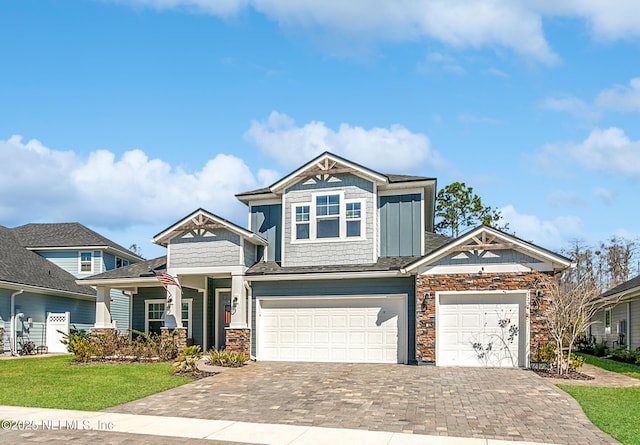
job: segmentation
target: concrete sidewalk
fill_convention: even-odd
[[[81,438],[83,433],[91,431],[198,439],[229,442],[274,445],[322,445],[351,444],[382,445],[515,445],[533,445],[535,442],[519,442],[479,438],[464,438],[448,436],[437,436],[349,429],[241,422],[222,420],[211,420],[177,417],[170,417],[97,412],[4,406],[0,406],[0,417],[3,431],[30,431],[32,436],[55,430],[66,430]]]

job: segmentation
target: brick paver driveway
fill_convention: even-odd
[[[423,366],[257,362],[240,369],[236,369],[108,410],[112,412],[219,419],[264,423],[272,423],[404,432],[423,434],[519,440],[564,444],[592,444],[617,443],[589,422],[574,399],[531,371],[518,369],[448,368]]]

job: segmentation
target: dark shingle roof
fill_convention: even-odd
[[[429,232],[425,232],[425,254],[427,255],[445,245],[454,240],[451,237]]]
[[[85,246],[108,247],[121,251],[135,258],[143,259],[126,248],[112,241],[79,223],[47,223],[43,224],[31,223],[11,229],[19,242],[23,247],[35,249],[39,248],[62,247],[81,247]]]
[[[282,267],[277,262],[261,262],[257,263],[247,270],[246,275],[263,275],[286,274],[326,273],[355,272],[363,272],[392,271],[401,269],[402,267],[415,261],[421,257],[410,256],[408,257],[382,257],[376,263],[356,265],[339,265],[317,266]]]
[[[618,294],[635,288],[640,286],[640,275],[639,275],[603,293],[598,299],[606,298],[610,296]]]
[[[165,256],[132,264],[128,266],[112,270],[84,278],[79,281],[86,280],[92,281],[98,279],[122,279],[131,278],[154,277],[153,271],[162,272],[166,271],[167,260],[166,256]]]
[[[95,296],[95,292],[92,288],[76,284],[76,277],[39,255],[24,248],[18,239],[13,230],[0,226],[0,281],[8,282],[17,285],[33,286],[91,296]]]
[[[436,178],[431,178],[419,176],[402,175],[392,174],[387,174],[379,173],[382,175],[387,177],[390,183],[413,182],[429,180],[433,180]],[[264,187],[255,190],[239,193],[234,196],[239,197],[257,195],[265,194],[271,192],[271,187]]]

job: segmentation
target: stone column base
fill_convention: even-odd
[[[225,349],[229,351],[233,351],[243,353],[248,356],[250,356],[250,349],[251,333],[250,329],[246,328],[237,329],[233,328],[227,328],[225,331],[226,336]]]
[[[173,341],[179,351],[183,348],[187,346],[187,328],[176,328],[160,327],[161,334],[160,335],[162,339],[170,339],[170,341]]]

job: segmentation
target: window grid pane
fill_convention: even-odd
[[[346,206],[346,218],[349,219],[357,219],[361,218],[361,204],[359,203],[347,203]]]
[[[339,195],[326,195],[322,196],[316,196],[316,216],[331,216],[340,214],[340,199]]]

